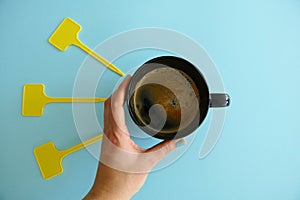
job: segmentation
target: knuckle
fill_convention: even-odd
[[[110,136],[108,137],[112,144],[116,145],[117,146],[121,145],[120,144],[120,143],[117,137],[116,138],[114,134],[110,134]]]
[[[110,98],[108,99],[104,102],[104,107],[107,108],[110,106]]]
[[[165,154],[169,153],[172,149],[170,145],[171,144],[169,144],[165,145],[165,147],[163,149],[163,150]]]
[[[176,144],[172,141],[166,145],[166,153],[168,153],[172,151],[176,148]]]

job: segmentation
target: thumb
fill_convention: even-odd
[[[151,156],[150,161],[153,166],[162,159],[168,154],[175,149],[177,148],[175,147],[179,147],[186,144],[187,143],[185,139],[183,138],[175,140],[166,140],[148,149],[147,149],[145,153],[150,153]]]

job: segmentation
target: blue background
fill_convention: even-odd
[[[65,52],[59,52],[46,41],[64,17],[71,17],[83,26],[80,36],[81,40],[92,48],[112,35],[135,28],[158,27],[173,29],[191,37],[204,47],[217,65],[225,84],[226,90],[232,97],[232,104],[228,110],[224,128],[221,138],[211,154],[203,160],[198,159],[199,148],[203,140],[205,131],[200,131],[191,147],[179,160],[167,168],[150,174],[144,186],[133,199],[227,199],[300,200],[300,139],[299,116],[300,31],[300,0],[257,0],[241,1],[237,0],[187,1],[156,0],[150,1],[115,1],[109,0],[67,1],[16,1],[0,0],[0,78],[1,103],[0,122],[1,137],[0,154],[0,199],[80,199],[88,192],[94,179],[97,162],[86,150],[79,151],[65,158],[63,164],[65,169],[64,173],[47,181],[43,180],[33,156],[33,148],[48,141],[54,141],[58,148],[65,148],[80,142],[72,116],[72,106],[64,104],[48,105],[43,116],[36,118],[21,116],[22,86],[27,83],[45,83],[47,94],[54,96],[72,96],[72,90],[77,71],[86,56],[79,48],[71,47]]]

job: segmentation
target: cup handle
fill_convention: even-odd
[[[230,96],[228,94],[224,93],[212,93],[211,95],[210,93],[209,106],[212,107],[226,107],[230,105]]]

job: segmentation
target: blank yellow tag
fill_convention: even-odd
[[[100,134],[90,139],[85,141],[65,150],[57,150],[53,142],[48,142],[41,145],[35,148],[34,149],[34,154],[40,170],[42,175],[44,179],[48,179],[53,177],[62,173],[63,171],[62,161],[64,157],[72,153],[98,141],[102,139],[103,135],[104,134]]]
[[[49,103],[60,103],[79,102],[103,102],[107,99],[105,98],[56,98],[47,96],[44,91],[44,85],[42,84],[25,84],[23,90],[23,91],[22,112],[23,116],[42,116],[44,106]]]
[[[50,35],[49,41],[51,44],[57,48],[62,51],[65,51],[69,45],[73,45],[77,46],[90,55],[114,72],[122,76],[126,75],[125,74],[115,66],[104,58],[99,55],[92,50],[84,44],[78,39],[78,34],[81,30],[81,26],[70,18],[65,18],[51,36]]]

